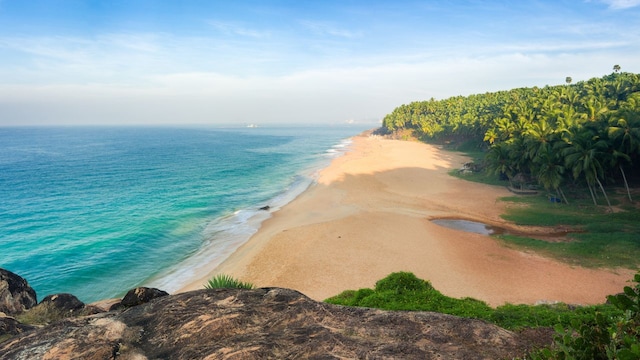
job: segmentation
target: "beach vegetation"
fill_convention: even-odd
[[[605,208],[588,206],[589,199],[583,198],[577,200],[570,205],[551,203],[545,196],[523,196],[521,197],[509,197],[501,199],[518,206],[509,206],[506,214],[502,215],[503,218],[519,225],[550,227],[550,237],[541,239],[523,235],[510,234],[496,235],[505,245],[519,249],[530,250],[573,264],[588,267],[597,267],[614,268],[619,267],[635,269],[640,267],[640,243],[639,239],[640,229],[640,209],[632,205],[617,206],[616,212],[610,212]],[[612,204],[620,204],[618,198],[611,198]],[[617,197],[625,197],[622,193]]]
[[[533,359],[640,359],[640,272],[633,277],[634,286],[625,286],[622,293],[608,296],[608,302],[620,312],[614,315],[597,312],[593,318],[588,321],[571,320],[570,327],[559,324],[555,326],[556,333],[554,345],[552,347],[536,351],[529,356]]]
[[[393,273],[376,283],[375,289],[347,290],[324,301],[337,305],[377,308],[388,310],[421,311],[430,311],[463,317],[480,319],[491,322],[506,329],[515,330],[534,327],[552,327],[558,324],[569,326],[573,320],[582,322],[587,321],[594,317],[596,313],[602,313],[608,316],[614,316],[622,313],[614,307],[606,304],[594,306],[580,307],[571,306],[561,303],[554,304],[528,305],[519,305],[507,304],[494,308],[479,300],[471,298],[458,299],[444,295],[432,286],[430,282],[417,278],[414,274],[407,272]]]
[[[563,303],[534,305],[520,305],[506,304],[493,309],[483,302],[472,298],[457,299],[446,296],[438,291],[427,281],[419,279],[411,273],[401,272],[392,274],[376,283],[375,289],[348,290],[324,301],[339,305],[377,308],[389,310],[430,311],[470,318],[481,319],[510,330],[521,331],[527,328],[553,328],[556,334],[552,347],[533,351],[527,358],[536,359],[640,359],[640,273],[635,275],[633,281],[636,285],[624,287],[622,293],[608,296],[606,304],[587,306],[568,305]]]
[[[254,284],[247,282],[243,282],[228,275],[224,274],[218,274],[209,280],[204,286],[207,289],[219,289],[223,288],[240,289],[254,289]]]
[[[474,161],[481,165],[489,176],[505,179],[511,187],[523,189],[535,188],[544,190],[566,204],[574,201],[574,196],[586,195],[594,206],[606,206],[611,212],[616,211],[609,195],[620,188],[626,196],[626,203],[634,203],[632,188],[640,183],[640,75],[617,70],[609,75],[575,83],[569,82],[563,85],[515,89],[490,93],[453,97],[442,100],[419,101],[399,106],[383,119],[383,128],[390,133],[411,133],[421,140],[440,143],[456,149],[473,152]],[[480,150],[484,150],[481,159],[475,154]]]
[[[504,197],[499,200],[507,203],[507,212],[501,216],[515,225],[549,227],[549,235],[545,238],[536,238],[521,234],[509,234],[495,235],[507,246],[532,251],[573,264],[588,267],[601,267],[612,268],[621,267],[635,269],[640,267],[640,221],[640,208],[634,203],[629,203],[626,190],[620,188],[609,195],[609,201],[614,210],[612,211],[607,206],[593,206],[591,195],[583,194],[579,188],[568,187],[565,195],[572,198],[571,204],[559,203],[555,195],[541,192],[537,195],[515,196]],[[484,172],[461,175],[455,170],[449,173],[467,180],[496,185],[496,179]]]

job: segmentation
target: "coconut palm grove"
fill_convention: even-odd
[[[620,65],[614,65],[612,74],[572,84],[572,78],[567,76],[565,85],[513,89],[505,91],[416,102],[398,107],[383,119],[383,129],[400,134],[408,132],[423,140],[472,144],[486,150],[483,163],[487,172],[507,178],[512,186],[521,187],[540,186],[556,194],[558,200],[567,203],[571,201],[563,190],[567,187],[587,191],[593,202],[610,205],[607,189],[615,186],[624,187],[627,197],[632,201],[632,193],[629,189],[629,179],[639,177],[637,166],[640,159],[640,74],[620,72]]]

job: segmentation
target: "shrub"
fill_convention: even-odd
[[[406,272],[397,272],[390,275],[376,283],[375,289],[348,290],[334,297],[327,299],[326,302],[342,305],[385,309],[390,310],[403,310],[434,311],[453,315],[487,319],[491,311],[490,307],[484,302],[472,298],[458,299],[452,298],[444,295],[437,290],[427,281],[417,278],[414,274]]]
[[[584,322],[573,320],[570,327],[566,329],[559,325],[556,328],[555,348],[545,349],[530,355],[534,359],[640,359],[640,272],[634,276],[635,287],[627,286],[622,294],[608,296],[608,301],[624,314],[609,317],[599,311],[590,321]]]
[[[209,282],[203,286],[207,289],[234,288],[239,289],[253,289],[254,285],[250,283],[246,282],[242,282],[227,275],[223,274],[219,274],[214,277],[208,281]]]
[[[416,277],[413,273],[407,272],[396,272],[377,282],[375,286],[375,291],[381,292],[384,291],[393,291],[398,294],[401,294],[412,291],[425,291],[433,288],[430,283]]]

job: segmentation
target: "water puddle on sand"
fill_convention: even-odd
[[[485,235],[503,234],[505,233],[505,229],[489,225],[479,222],[457,219],[433,219],[432,222],[440,226],[463,231]]]
[[[582,232],[578,230],[551,231],[542,233],[531,233],[515,231],[500,227],[474,221],[459,219],[434,219],[430,221],[437,225],[453,229],[473,233],[485,235],[517,235],[550,242],[560,242],[571,241],[567,237],[569,234]]]

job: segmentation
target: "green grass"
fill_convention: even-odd
[[[338,295],[325,300],[325,302],[341,305],[384,309],[389,310],[422,311],[431,311],[463,317],[480,319],[491,322],[506,329],[515,330],[532,327],[551,327],[557,325],[567,326],[574,320],[585,322],[593,318],[597,312],[610,316],[619,315],[621,312],[611,305],[603,305],[574,308],[562,303],[551,305],[515,305],[507,304],[496,308],[492,308],[482,301],[471,298],[458,299],[446,296],[439,292],[427,281],[419,279],[412,273],[404,272],[391,274],[387,277],[377,282],[375,289],[348,290]]]
[[[455,169],[448,172],[451,176],[459,178],[464,180],[486,184],[490,185],[499,186],[505,186],[505,187],[509,185],[508,181],[504,181],[500,180],[497,176],[490,175],[485,172],[461,173],[459,169]]]
[[[203,286],[207,289],[233,288],[236,289],[253,289],[254,285],[250,283],[240,281],[229,276],[224,274],[218,274],[207,282],[208,283]]]
[[[53,323],[69,317],[77,317],[87,315],[88,313],[86,309],[82,309],[77,311],[72,312],[67,310],[62,310],[57,308],[51,303],[42,303],[16,316],[16,318],[20,323],[30,325],[44,325]]]
[[[541,196],[505,197],[501,199],[508,202],[522,204],[526,206],[512,206],[502,217],[507,220],[519,225],[551,227],[561,227],[578,231],[567,235],[568,241],[552,242],[528,238],[523,236],[503,235],[497,237],[505,244],[517,248],[535,251],[545,255],[571,263],[587,267],[607,267],[611,268],[620,267],[637,269],[640,265],[640,210],[632,207],[626,207],[612,213],[604,206],[598,206],[578,201],[574,204],[557,204],[551,203]]]
[[[499,200],[518,206],[508,206],[507,214],[501,215],[504,219],[519,225],[549,227],[559,227],[577,231],[568,235],[568,242],[551,242],[529,238],[525,236],[501,235],[497,237],[505,244],[515,248],[532,251],[573,264],[588,267],[604,267],[611,268],[620,267],[634,269],[640,268],[640,208],[629,204],[624,191],[608,191],[612,205],[616,207],[613,213],[605,204],[604,199],[600,196],[598,206],[594,206],[587,190],[582,188],[571,189],[564,189],[570,204],[551,203],[547,192],[543,190],[536,196],[520,196],[516,195],[502,198]],[[507,181],[499,181],[497,177],[483,172],[461,175],[457,169],[450,172],[450,175],[470,181],[493,185],[507,185]],[[471,157],[478,156],[478,153],[469,153]]]

